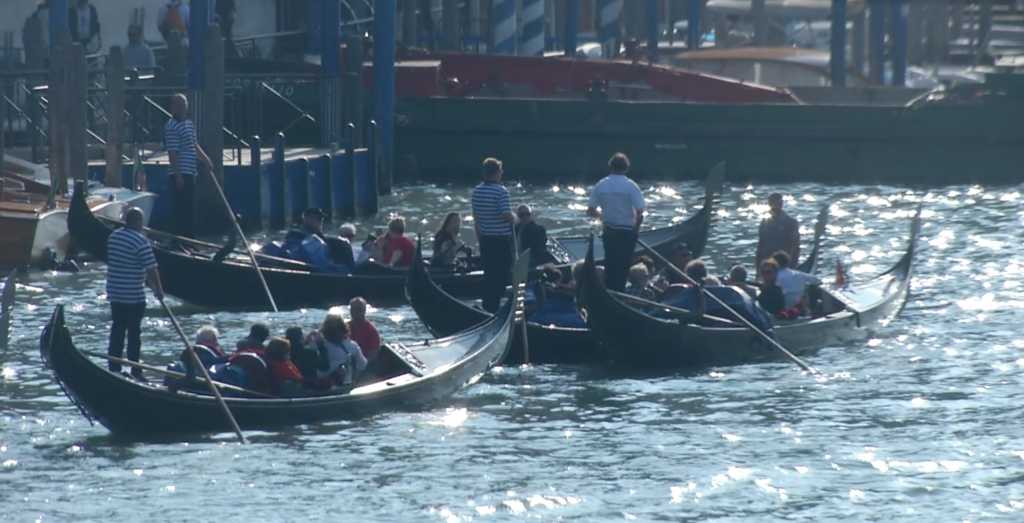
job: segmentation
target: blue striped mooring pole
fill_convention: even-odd
[[[620,31],[620,22],[623,5],[624,0],[601,0],[600,5],[600,30],[599,32],[602,49],[602,56],[608,58],[616,58],[619,54],[618,43],[618,39]]]
[[[885,47],[886,25],[886,4],[885,0],[871,0],[868,5],[870,9],[869,22],[869,35],[871,79],[875,81],[878,86],[884,85],[886,48]]]
[[[660,2],[657,0],[647,0],[647,6],[646,21],[648,37],[648,50],[651,61],[657,61],[658,57],[658,48],[660,35],[659,20]]]
[[[575,56],[578,45],[578,32],[579,18],[580,0],[566,0],[564,30],[564,51],[566,56]]]
[[[702,4],[700,0],[689,0],[687,14],[687,47],[689,51],[700,50],[702,37],[701,30],[701,16]]]
[[[56,49],[59,44],[59,39],[60,29],[69,26],[68,13],[69,5],[69,0],[51,0],[48,15],[48,26],[49,42],[46,42],[50,49]]]
[[[909,7],[906,0],[892,0],[891,6],[893,19],[892,22],[892,85],[901,87],[905,86],[906,80],[908,41],[907,33],[908,29],[908,25]]]
[[[517,33],[516,0],[491,0],[490,21],[491,33],[491,53],[515,55],[517,50]]]
[[[545,0],[522,0],[522,54],[532,56],[543,56],[545,49]]]

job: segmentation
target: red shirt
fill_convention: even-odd
[[[397,251],[401,251],[401,255],[399,259],[395,264],[396,267],[409,267],[411,265],[416,248],[411,239],[403,235],[397,238],[391,238],[388,242],[384,249],[381,262],[386,265],[390,263],[393,253]]]
[[[267,363],[270,373],[270,386],[272,389],[278,387],[283,383],[290,380],[300,383],[303,381],[303,376],[296,366],[289,360],[285,361],[268,359]]]
[[[362,353],[368,360],[380,350],[381,340],[379,333],[375,326],[368,319],[361,322],[349,322],[350,339],[359,345]]]

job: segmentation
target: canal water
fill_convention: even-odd
[[[108,318],[102,264],[87,264],[79,274],[32,273],[19,290],[13,343],[0,362],[0,521],[233,522],[238,521],[558,521],[1021,521],[1024,517],[1024,331],[1021,187],[935,189],[802,184],[782,186],[728,186],[706,257],[720,275],[734,260],[750,263],[768,191],[787,193],[786,208],[799,219],[808,240],[819,208],[831,204],[832,214],[821,274],[830,278],[836,259],[844,262],[853,281],[886,270],[903,252],[916,204],[924,203],[924,226],[911,299],[900,317],[862,343],[827,348],[805,360],[824,373],[812,378],[788,363],[716,368],[689,375],[670,371],[638,375],[616,369],[563,366],[494,369],[477,384],[433,408],[249,434],[250,445],[238,445],[230,433],[165,444],[121,442],[85,420],[63,395],[38,357],[37,338],[54,305],[65,304],[74,339],[83,349],[104,350]],[[433,231],[448,210],[469,210],[470,187],[402,187],[381,206],[402,211],[412,233]],[[512,186],[515,201],[532,202],[539,220],[553,233],[586,233],[584,187]],[[229,345],[245,335],[252,321],[268,322],[276,334],[292,323],[314,328],[324,311],[304,310],[279,314],[202,312],[171,300],[187,331],[213,323]],[[643,186],[651,203],[647,226],[662,226],[694,214],[703,191],[697,183]],[[144,361],[160,365],[177,357],[181,343],[153,301],[144,328]],[[409,307],[372,310],[370,315],[387,339],[417,340],[429,336]],[[360,223],[360,236],[387,223],[387,214]]]

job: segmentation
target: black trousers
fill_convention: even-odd
[[[145,311],[145,302],[135,303],[123,303],[111,302],[112,321],[108,351],[108,355],[122,359],[127,335],[127,360],[138,362],[140,358],[141,348],[141,324]],[[120,372],[121,365],[113,361],[108,361],[108,368],[114,372]]]
[[[482,293],[482,304],[484,309],[492,313],[500,309],[501,297],[505,294],[510,272],[513,264],[513,248],[511,235],[504,236],[479,236],[479,242],[480,252],[483,264],[484,278]]]
[[[638,234],[632,229],[616,229],[605,226],[602,237],[604,246],[605,287],[612,291],[624,292],[635,250]]]
[[[170,232],[179,236],[190,238],[194,238],[194,232],[195,184],[196,176],[191,176],[183,175],[184,185],[182,188],[178,188],[174,176],[171,176],[169,181],[173,190],[173,200],[172,221],[169,228]]]

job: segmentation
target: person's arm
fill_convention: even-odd
[[[793,232],[791,238],[791,245],[790,254],[792,266],[794,267],[798,265],[798,261],[801,249],[800,242],[799,224],[794,220],[792,223]]]
[[[396,249],[398,250],[393,251],[390,258],[386,263],[389,266],[394,266],[401,258],[404,252],[400,249]]]
[[[644,218],[644,212],[646,208],[646,203],[641,191],[637,185],[633,183],[633,190],[631,196],[631,202],[636,214],[634,228],[634,232],[639,232],[641,226]]]
[[[598,201],[597,196],[598,192],[598,188],[596,185],[588,198],[586,215],[591,218],[595,218],[600,219],[602,214],[598,208]]]
[[[151,246],[147,243],[138,250],[137,257],[138,262],[146,269],[146,278],[155,296],[158,300],[162,300],[164,296],[162,285],[158,270],[158,265],[153,254]]]
[[[363,354],[357,343],[351,340],[347,340],[355,347],[355,350],[350,353],[350,357],[354,360],[356,364],[356,368],[361,371],[367,368],[368,362],[366,358]]]
[[[500,208],[502,218],[505,222],[512,223],[515,221],[515,216],[512,209],[510,196],[506,189],[505,193],[504,198],[502,198]]]

